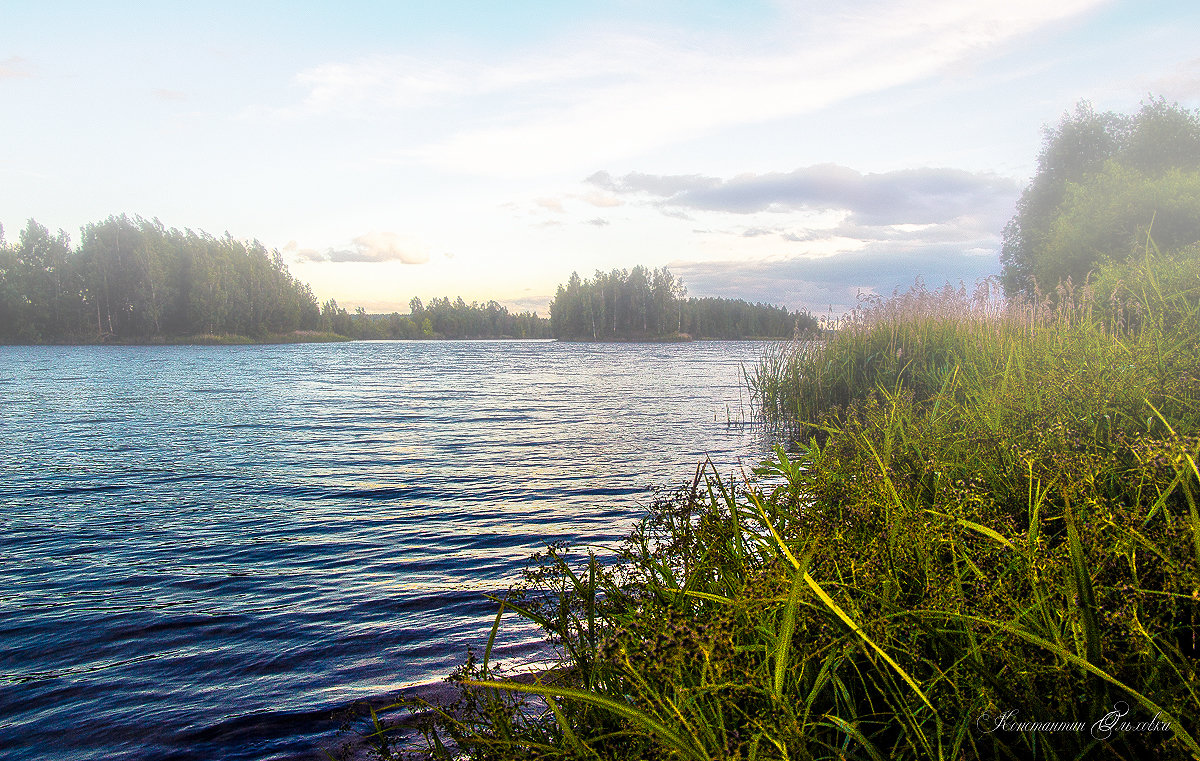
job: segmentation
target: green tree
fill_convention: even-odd
[[[84,226],[78,248],[72,250],[66,233],[53,234],[31,219],[16,246],[0,246],[0,341],[149,340],[164,337],[182,337],[199,333],[237,333],[259,337],[301,328],[316,328],[321,314],[309,287],[291,277],[278,251],[269,251],[257,241],[247,244],[226,234],[221,240],[206,234],[166,228],[160,221],[122,215]]]
[[[1162,250],[1174,250],[1200,240],[1200,171],[1172,168],[1159,175],[1146,174],[1110,160],[1101,171],[1088,175],[1079,183],[1067,183],[1063,199],[1042,240],[1042,255],[1033,261],[1032,274],[1038,284],[1056,283],[1070,277],[1074,283],[1081,283],[1099,265],[1124,259],[1151,235]]]
[[[574,272],[565,285],[560,285],[550,306],[552,335],[557,338],[571,340],[641,340],[665,337],[684,331],[696,338],[792,337],[796,332],[815,329],[816,321],[806,313],[790,313],[782,307],[750,303],[740,300],[714,298],[688,299],[682,282],[665,268],[652,270],[639,265],[628,271],[596,272],[593,279],[583,280]]]
[[[38,341],[53,340],[66,331],[78,311],[72,301],[70,292],[73,281],[69,267],[70,245],[68,234],[60,230],[57,235],[52,235],[48,229],[31,219],[20,234],[19,242],[11,252],[12,257],[6,269],[5,278],[12,293],[10,300],[11,325],[9,330],[17,340]]]
[[[22,329],[21,321],[25,311],[25,298],[18,281],[16,251],[5,243],[3,235],[3,228],[0,226],[0,341],[11,342],[20,340]]]
[[[1003,285],[1008,295],[1031,295],[1038,289],[1049,290],[1068,276],[1078,282],[1108,258],[1129,252],[1130,230],[1146,229],[1153,217],[1155,232],[1173,230],[1186,238],[1189,225],[1183,217],[1200,215],[1200,208],[1171,197],[1171,191],[1189,187],[1188,175],[1200,169],[1200,112],[1185,109],[1159,98],[1144,102],[1137,114],[1096,113],[1086,101],[1078,104],[1073,114],[1066,114],[1056,127],[1046,129],[1036,174],[1018,201],[1016,213],[1004,230],[1001,256]],[[1172,246],[1190,242],[1172,235]],[[1102,231],[1115,237],[1102,238]]]

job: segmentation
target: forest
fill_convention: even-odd
[[[549,338],[548,321],[532,313],[511,314],[494,300],[483,305],[436,297],[426,307],[417,297],[410,301],[411,314],[369,315],[361,307],[352,314],[331,299],[320,304],[308,285],[292,277],[278,251],[270,251],[257,241],[246,243],[226,235],[219,238],[201,231],[168,229],[159,221],[121,215],[84,226],[77,248],[63,230],[55,234],[31,219],[14,243],[6,244],[0,228],[0,343],[138,343],[173,341],[204,343],[236,339],[263,341],[400,338]]]
[[[513,313],[495,301],[467,303],[461,298],[410,299],[408,313],[368,314],[362,306],[351,312],[330,299],[320,304],[309,286],[291,275],[280,253],[258,243],[165,227],[160,221],[122,215],[84,226],[77,247],[63,230],[55,234],[31,219],[13,243],[6,243],[0,227],[0,344],[32,344],[281,341],[303,340],[517,338],[603,341],[770,338],[786,338],[816,330],[817,321],[807,313],[727,298],[688,298],[683,283],[667,270],[637,266],[581,280],[576,273],[556,291],[548,320],[534,312]]]
[[[269,251],[262,245],[188,230],[166,229],[159,221],[121,215],[84,226],[79,245],[73,249],[65,232],[54,233],[31,219],[13,245],[4,245],[0,235],[0,343],[65,343],[140,342],[168,338],[233,335],[258,338],[321,328],[321,311],[309,287],[292,277],[278,252]]]
[[[550,327],[554,338],[569,340],[614,341],[678,338],[735,339],[752,338],[786,338],[817,331],[817,320],[807,312],[790,313],[782,307],[717,297],[688,298],[683,283],[665,268],[651,270],[639,265],[630,270],[597,271],[591,280],[583,280],[574,272],[566,285],[560,285],[550,306]]]
[[[363,340],[394,339],[404,340],[493,338],[538,339],[550,338],[549,321],[533,312],[510,313],[508,309],[493,300],[483,304],[476,302],[466,303],[460,296],[452,302],[448,297],[434,298],[426,305],[416,296],[409,301],[410,313],[370,314],[360,307],[351,315],[331,301],[326,303],[322,310],[324,329],[352,338]]]

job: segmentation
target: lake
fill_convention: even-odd
[[[678,486],[709,455],[725,474],[765,457],[767,444],[755,427],[735,424],[752,416],[739,368],[755,362],[770,345],[753,341],[648,344],[464,341],[209,347],[0,347],[0,755],[7,759],[316,759],[339,741],[330,715],[358,700],[383,700],[401,690],[436,684],[486,639],[496,609],[483,593],[504,593],[533,553],[554,541],[614,547],[636,521],[654,486]],[[514,662],[537,658],[544,647],[536,630],[506,624],[500,656]]]

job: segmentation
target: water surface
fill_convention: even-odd
[[[763,444],[753,429],[727,424],[749,414],[738,367],[759,358],[763,343],[619,344],[479,342],[393,342],[221,347],[0,347],[0,755],[7,759],[313,759],[334,743],[330,714],[350,703],[441,679],[486,637],[495,608],[481,595],[500,592],[518,578],[528,556],[553,540],[614,546],[634,522],[651,486],[682,483],[706,455],[727,471],[762,456]],[[534,658],[542,647],[536,632],[506,626],[505,658]]]

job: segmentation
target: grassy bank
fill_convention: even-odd
[[[1035,303],[1004,306],[988,292],[922,291],[866,306],[853,324],[825,342],[774,354],[750,375],[752,390],[769,417],[791,421],[798,444],[737,483],[703,471],[691,486],[658,501],[617,557],[574,556],[553,549],[500,607],[492,637],[503,637],[503,616],[520,615],[538,622],[561,648],[564,669],[528,685],[506,680],[490,661],[491,642],[456,675],[464,690],[458,705],[427,709],[427,754],[447,758],[464,751],[474,758],[862,758],[1188,758],[1200,756],[1200,272],[1195,250],[1174,257],[1150,256],[1102,271],[1093,289],[1063,290]],[[374,736],[379,756],[392,757],[386,730]]]

